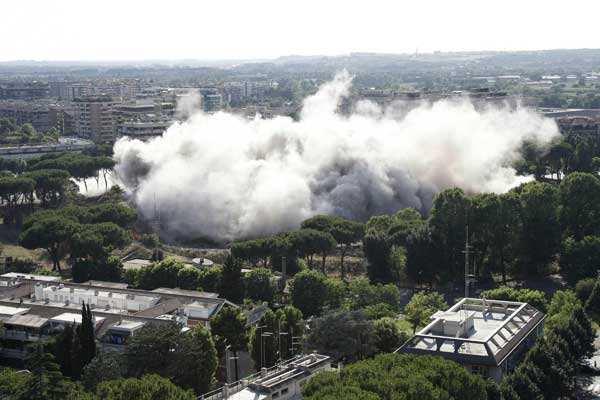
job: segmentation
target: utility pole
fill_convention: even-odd
[[[281,327],[281,320],[279,320],[278,323],[278,329],[279,341],[278,345],[279,349],[279,356],[278,358],[280,362],[283,361],[283,356],[282,358],[283,353],[282,350],[282,336],[287,336],[288,334],[288,332],[282,332]]]
[[[230,345],[227,345],[225,349],[225,353],[226,373],[226,383],[230,383],[231,381],[231,377],[230,362],[229,353]]]
[[[464,297],[467,298],[469,297],[469,287],[471,280],[469,266],[469,255],[470,251],[469,238],[469,229],[467,224],[466,229],[466,235],[465,250],[462,252],[465,254],[465,258],[464,279],[465,279],[464,284]]]
[[[286,286],[287,274],[286,257],[284,256],[282,256],[281,265],[281,270],[282,276],[281,281],[282,283],[281,288],[281,292],[284,292]]]
[[[159,206],[157,203],[157,197],[155,192],[154,194],[154,214],[151,223],[151,227],[153,231],[153,233],[157,235],[158,237],[160,234],[160,211]]]
[[[262,339],[270,337],[273,335],[272,332],[265,332],[261,334],[261,368],[264,368],[265,366],[266,350],[265,352],[264,345],[264,340]]]
[[[260,352],[259,356],[260,358],[260,366],[262,369],[263,365],[263,328],[268,327],[265,325],[260,325],[256,327],[259,331]]]

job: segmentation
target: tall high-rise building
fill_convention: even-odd
[[[111,97],[103,96],[98,97],[87,97],[74,100],[75,110],[75,130],[77,135],[82,137],[91,139],[96,142],[110,142],[114,140],[116,135],[116,121],[113,112],[116,103]]]

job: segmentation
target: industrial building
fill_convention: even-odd
[[[484,299],[464,298],[446,311],[438,311],[431,318],[431,322],[400,348],[396,352],[441,356],[459,363],[471,371],[499,382],[506,373],[513,371],[522,356],[542,334],[545,315],[527,303]]]
[[[27,346],[33,342],[47,339],[63,330],[66,324],[81,324],[81,307],[83,303],[89,304],[94,320],[96,336],[101,346],[112,350],[123,351],[129,337],[134,336],[139,329],[148,324],[176,324],[186,330],[200,323],[210,329],[210,320],[224,307],[238,307],[213,293],[165,288],[160,288],[152,291],[129,289],[125,285],[108,282],[91,281],[80,284],[60,281],[60,278],[28,274],[8,273],[0,276],[0,319],[4,328],[0,335],[0,357],[22,360],[27,356]]]

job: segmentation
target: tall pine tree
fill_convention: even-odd
[[[219,295],[235,303],[241,303],[244,297],[244,288],[242,279],[241,268],[242,265],[240,260],[230,255],[226,260],[223,267],[222,279],[222,283]]]
[[[81,360],[82,368],[92,360],[96,354],[95,332],[92,313],[89,306],[84,303],[82,305],[82,321],[78,328],[78,337],[81,348]]]

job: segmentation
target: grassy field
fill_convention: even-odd
[[[23,259],[30,259],[36,261],[44,261],[44,251],[39,249],[37,250],[29,250],[17,245],[1,243],[0,245],[2,249],[2,256]]]

